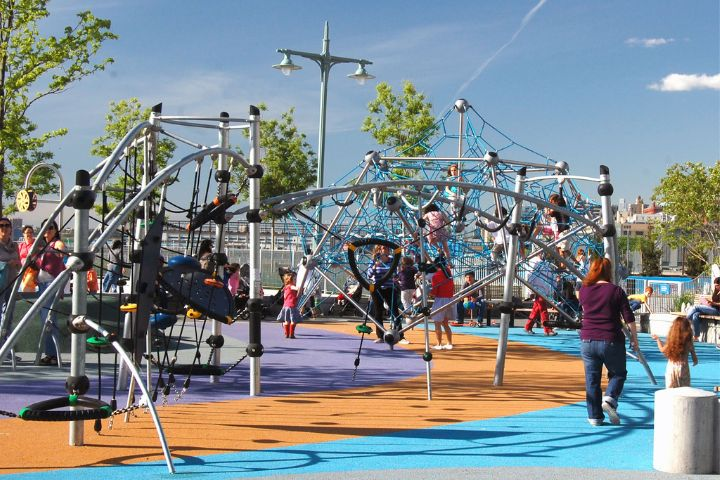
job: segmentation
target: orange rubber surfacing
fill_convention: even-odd
[[[388,433],[512,415],[582,402],[585,398],[583,366],[581,359],[510,341],[506,360],[503,387],[492,387],[497,343],[493,340],[461,334],[454,332],[455,349],[451,351],[433,351],[432,372],[433,401],[427,401],[426,375],[376,386],[278,397],[263,397],[210,403],[178,404],[157,408],[172,455],[178,458],[221,453],[282,447]],[[108,430],[106,419],[99,435],[92,430],[93,422],[85,422],[85,447],[68,447],[68,425],[64,422],[29,422],[18,419],[0,420],[0,450],[3,454],[0,470],[3,474],[75,467],[113,465],[164,459],[150,414],[140,413],[128,423],[123,423],[123,416],[116,416],[112,430]],[[302,329],[315,328],[357,335],[353,323],[314,325],[302,324],[298,331],[298,347],[303,346]],[[423,354],[424,333],[421,329],[405,334],[412,344],[403,347]]]

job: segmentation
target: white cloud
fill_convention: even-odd
[[[663,78],[660,82],[649,85],[648,88],[653,90],[670,92],[685,91],[708,89],[716,90],[720,90],[720,74],[713,75],[701,74],[683,74],[673,73]]]
[[[628,45],[633,46],[640,46],[646,48],[653,48],[659,46],[663,46],[675,42],[675,39],[671,38],[629,38],[624,42]]]

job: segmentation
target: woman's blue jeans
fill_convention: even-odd
[[[50,356],[56,356],[57,354],[56,348],[53,339],[53,334],[58,334],[58,340],[59,338],[59,330],[55,322],[55,314],[49,310],[52,305],[52,298],[41,308],[39,315],[43,328],[48,328],[45,334],[44,341],[44,354]],[[49,288],[50,283],[42,283],[38,282],[38,291],[40,295]],[[46,326],[46,321],[49,315],[50,324]]]
[[[110,270],[105,273],[103,278],[102,285],[102,291],[105,292],[114,293],[117,288],[117,284],[120,277],[120,274],[114,271]]]
[[[720,309],[705,305],[695,305],[687,312],[686,317],[691,321],[695,338],[696,337],[699,337],[701,332],[701,323],[699,318],[701,314],[710,315],[720,315]]]
[[[588,419],[604,419],[602,405],[603,399],[616,408],[627,376],[626,363],[626,352],[624,342],[618,341],[612,342],[600,340],[582,340],[581,347],[581,355],[584,363],[586,384],[586,396]],[[608,382],[604,398],[601,389],[602,372],[603,364],[608,370]]]

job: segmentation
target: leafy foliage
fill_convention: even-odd
[[[106,124],[104,128],[105,133],[101,136],[94,139],[92,143],[91,154],[104,159],[109,156],[118,144],[130,130],[149,118],[151,109],[142,106],[138,98],[129,99],[110,103],[109,112],[106,116]],[[123,197],[126,188],[133,189],[135,182],[140,183],[144,158],[144,153],[141,146],[132,150],[128,153],[135,161],[128,164],[127,173],[121,172],[109,180],[107,192],[110,198],[115,201],[120,201]],[[155,160],[157,169],[163,168],[172,156],[176,147],[175,143],[167,139],[162,139],[157,143]],[[108,207],[112,209],[112,202],[108,202]]]
[[[264,174],[260,182],[263,197],[268,198],[303,190],[313,185],[316,180],[317,160],[304,134],[298,131],[294,121],[294,108],[291,108],[278,119],[262,120],[260,127],[260,146],[265,151],[261,163],[265,169]],[[243,169],[234,170],[234,179],[238,184],[243,185],[247,179]],[[240,191],[241,198],[247,199],[249,191],[243,187]],[[261,111],[267,111],[266,105],[260,103],[259,107]]]
[[[720,160],[713,165],[689,162],[670,166],[653,193],[653,199],[663,206],[663,211],[672,217],[669,221],[657,227],[658,237],[672,247],[686,247],[688,264],[700,263],[705,271],[708,267],[706,254],[711,251],[716,259],[720,253]]]
[[[658,246],[657,240],[657,236],[652,229],[648,235],[641,238],[640,249],[642,261],[642,265],[641,274],[645,276],[656,276],[661,275],[662,271],[661,264],[662,252]]]
[[[362,131],[369,132],[379,144],[393,146],[398,156],[421,156],[428,153],[429,147],[427,140],[433,133],[434,118],[431,113],[432,106],[430,102],[426,101],[424,94],[418,93],[414,85],[408,81],[404,81],[401,96],[394,95],[389,84],[385,82],[379,83],[376,88],[377,92],[377,98],[368,104],[370,115],[363,120]]]
[[[30,107],[43,98],[63,92],[72,84],[104,68],[114,60],[107,58],[96,62],[94,58],[104,41],[117,38],[110,30],[110,21],[97,18],[89,11],[78,12],[76,25],[65,27],[60,35],[41,36],[38,23],[48,17],[47,0],[4,0],[0,5],[0,210],[3,210],[4,199],[14,195],[21,186],[26,173],[34,164],[51,159],[53,155],[43,149],[49,140],[66,134],[67,130],[63,128],[40,134],[36,134],[37,126],[28,115]],[[51,182],[49,172],[44,171],[34,178],[33,186],[40,194],[58,190]]]

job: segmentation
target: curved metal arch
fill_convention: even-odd
[[[119,162],[122,157],[122,153],[137,137],[139,132],[147,128],[151,128],[153,124],[147,121],[139,124],[129,131],[117,145],[110,155],[97,165],[90,173],[90,177],[95,177],[95,181],[93,185],[92,189],[96,191],[100,189],[100,185],[104,185],[111,173],[115,165]]]
[[[430,197],[431,193],[401,187],[412,187],[433,186],[437,187],[456,186],[467,191],[475,190],[507,196],[524,202],[528,202],[536,205],[540,208],[553,208],[586,225],[600,232],[602,228],[584,216],[567,209],[534,197],[504,189],[470,183],[441,180],[396,180],[366,184],[358,184],[349,186],[327,187],[320,189],[311,189],[271,198],[263,201],[264,206],[274,213],[280,214],[300,204],[310,201],[347,192],[363,192],[375,189],[392,193],[400,192],[411,195]],[[498,222],[503,220],[474,207],[466,205],[466,210],[476,212],[484,217]],[[443,203],[452,204],[453,201],[442,196],[438,196],[435,200]],[[249,207],[242,207],[232,213],[236,215],[246,213]]]
[[[187,155],[177,162],[167,166],[162,170],[158,172],[154,178],[136,195],[130,200],[110,223],[106,225],[104,230],[100,233],[96,230],[90,240],[90,250],[95,251],[101,247],[114,233],[115,231],[131,212],[158,187],[167,179],[176,172],[188,164],[195,161],[200,161],[205,157],[215,155],[225,155],[231,157],[239,162],[246,169],[253,167],[242,155],[230,149],[215,147],[206,149]]]

